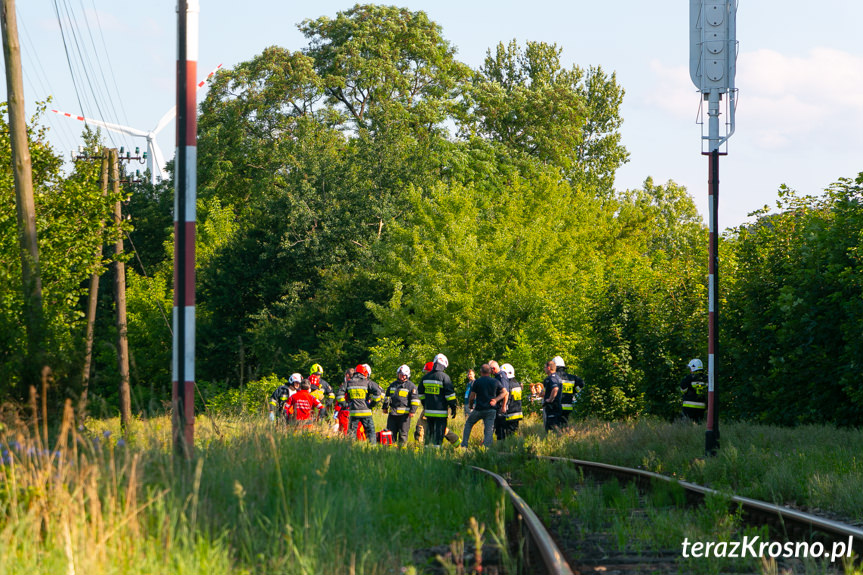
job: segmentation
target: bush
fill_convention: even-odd
[[[245,414],[256,415],[266,412],[268,399],[274,390],[281,385],[287,385],[288,381],[273,374],[271,374],[258,380],[249,382],[244,386],[215,393],[211,398],[205,400],[209,409],[218,414],[245,415]],[[212,390],[216,384],[210,384],[199,382],[199,388]]]

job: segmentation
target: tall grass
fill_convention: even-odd
[[[67,420],[56,445],[49,450],[25,427],[1,437],[4,461],[0,468],[0,574],[47,573],[277,573],[300,574],[339,573],[373,574],[399,572],[402,567],[418,567],[410,551],[442,545],[466,536],[470,517],[492,526],[501,495],[493,484],[461,466],[452,450],[429,452],[369,446],[315,434],[293,434],[256,420],[233,419],[219,422],[220,435],[213,434],[205,420],[199,420],[195,461],[177,461],[171,453],[170,422],[165,418],[135,423],[125,438],[101,429],[81,434]]]
[[[716,457],[704,457],[704,427],[682,422],[670,423],[648,419],[621,422],[577,421],[563,434],[546,438],[535,421],[520,440],[521,448],[545,455],[553,455],[606,462],[631,467],[638,467],[741,495],[777,503],[790,504],[817,511],[829,511],[851,519],[863,518],[863,431],[823,426],[805,426],[790,428],[744,423],[731,423],[721,426],[721,446]]]

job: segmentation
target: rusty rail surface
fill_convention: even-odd
[[[678,485],[684,490],[689,498],[702,499],[708,496],[718,496],[728,498],[731,503],[740,505],[747,516],[753,518],[769,519],[773,523],[780,526],[787,533],[799,533],[803,534],[815,532],[822,534],[835,541],[846,541],[852,537],[854,550],[863,555],[863,529],[812,514],[741,496],[728,495],[716,490],[649,471],[595,462],[552,456],[538,456],[538,458],[574,464],[591,472],[614,476],[626,480],[634,480],[642,484],[654,481],[662,481]]]
[[[469,468],[485,473],[493,478],[509,497],[523,525],[526,529],[530,540],[538,551],[546,572],[550,575],[570,575],[574,573],[545,527],[533,510],[527,504],[511,487],[503,477],[486,469],[474,466]]]

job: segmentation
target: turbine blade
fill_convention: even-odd
[[[162,129],[176,117],[176,106],[174,106],[162,117],[152,131],[155,134],[159,133]],[[220,63],[217,67],[206,76],[204,80],[200,81],[197,85],[197,90],[204,86],[209,79],[216,74],[223,64]]]
[[[220,63],[215,69],[206,76],[206,78],[197,84],[197,88],[199,89],[221,68],[223,64]]]
[[[157,175],[164,180],[166,175],[165,170],[165,165],[166,163],[163,155],[155,139],[156,138],[149,138],[148,143],[153,159],[154,173],[158,172]]]
[[[147,137],[147,132],[133,128],[116,124],[105,122],[63,112],[56,110],[51,111],[66,117],[105,128],[112,131],[136,137]]]
[[[155,127],[152,131],[153,134],[157,134],[159,132],[176,117],[176,106],[173,106],[159,121]]]

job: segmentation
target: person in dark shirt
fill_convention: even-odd
[[[507,392],[498,380],[492,377],[492,368],[487,364],[483,364],[480,369],[480,377],[474,381],[469,398],[469,406],[472,410],[467,419],[464,429],[461,447],[468,448],[468,443],[473,426],[481,419],[484,423],[484,430],[483,447],[490,447],[493,440],[494,426],[498,403],[503,402],[507,396]]]

